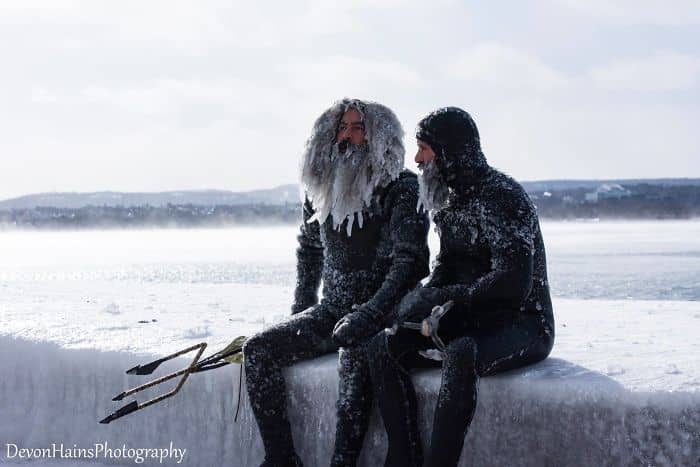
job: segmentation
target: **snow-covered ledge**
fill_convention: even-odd
[[[482,379],[477,413],[465,444],[463,465],[697,465],[700,451],[700,303],[676,301],[599,300],[554,299],[558,336],[550,359],[524,370]],[[228,313],[214,312],[195,320],[180,307],[167,308],[151,324],[134,325],[142,316],[138,308],[115,314],[106,312],[87,321],[64,311],[33,316],[31,321],[21,307],[2,310],[0,341],[0,463],[6,460],[8,442],[24,448],[48,448],[54,443],[85,448],[107,441],[112,448],[170,448],[188,449],[183,464],[197,466],[257,466],[262,458],[261,443],[245,397],[239,422],[233,423],[238,384],[237,366],[192,376],[178,396],[105,426],[96,422],[121,405],[110,401],[112,396],[147,379],[123,374],[125,369],[152,359],[145,351],[163,355],[203,340],[211,344],[207,354],[230,342],[232,329],[248,336],[264,325],[262,310],[280,309],[290,292],[279,287],[228,285],[226,291],[230,297],[245,292],[258,307],[246,321],[230,322]],[[332,445],[337,384],[335,356],[329,356],[289,368],[291,412],[297,447],[309,467],[327,465]],[[439,383],[437,370],[415,374],[422,413],[422,429],[427,433]],[[375,415],[365,443],[362,466],[381,465],[386,446],[380,419]],[[184,359],[158,370],[158,374],[185,365]],[[134,465],[129,461],[100,458],[98,462]],[[205,287],[200,301],[214,293]],[[207,329],[197,328],[202,320]]]
[[[30,448],[47,448],[54,443],[85,448],[107,441],[112,448],[167,448],[171,446],[188,449],[181,466],[258,466],[263,454],[260,438],[245,396],[238,422],[233,422],[238,384],[238,366],[193,376],[177,397],[104,426],[96,422],[120,405],[109,400],[114,394],[143,381],[143,377],[127,376],[123,370],[150,358],[122,352],[65,349],[51,343],[33,342],[2,335],[0,339],[0,420],[1,462],[6,460],[8,443]],[[551,358],[531,368],[482,379],[478,409],[466,442],[461,465],[490,466],[494,465],[525,466],[559,465],[576,466],[631,465],[697,465],[700,455],[700,392],[632,391],[610,377],[559,358]],[[328,466],[332,447],[337,389],[336,356],[331,355],[294,366],[288,372],[290,409],[297,449],[307,466]],[[423,434],[427,434],[439,384],[438,370],[417,373],[415,379],[420,405]],[[360,465],[380,466],[386,449],[386,439],[380,419],[375,411]],[[133,461],[102,459],[98,462],[133,465]],[[175,459],[165,459],[165,464],[175,464]],[[184,359],[168,368],[186,364]]]

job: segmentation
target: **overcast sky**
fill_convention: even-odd
[[[345,1],[333,7],[329,1],[121,1],[2,0],[0,10],[0,199],[43,191],[152,191],[207,188],[244,190],[297,182],[298,158],[316,116],[336,99],[347,96],[376,100],[393,108],[406,128],[407,166],[414,169],[414,127],[421,116],[439,106],[457,105],[471,112],[480,128],[485,153],[491,164],[522,180],[584,178],[700,177],[700,2],[693,0],[657,0],[409,1]]]

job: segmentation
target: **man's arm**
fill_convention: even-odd
[[[337,344],[342,346],[353,345],[374,334],[383,328],[385,318],[404,295],[422,279],[428,272],[429,253],[427,243],[429,220],[426,213],[416,211],[417,199],[417,183],[414,177],[405,177],[392,188],[385,201],[386,208],[390,210],[389,226],[392,243],[391,264],[382,284],[375,294],[365,303],[353,306],[353,311],[337,322],[333,332],[333,337]]]
[[[320,227],[317,221],[310,223],[306,222],[315,214],[310,201],[306,199],[302,207],[302,222],[298,239],[299,245],[296,251],[297,261],[297,277],[292,314],[296,314],[318,303],[318,289],[320,284],[323,266],[324,252],[320,237]]]
[[[447,281],[446,277],[447,275],[447,267],[445,264],[444,259],[448,253],[446,251],[443,244],[442,239],[440,239],[440,249],[433,264],[433,269],[427,282],[424,287],[442,287]]]
[[[418,198],[417,181],[412,177],[406,177],[398,182],[387,199],[387,207],[391,210],[389,225],[392,244],[391,265],[382,284],[373,297],[359,307],[367,307],[382,317],[386,316],[407,292],[411,289],[424,277],[428,274],[429,251],[427,244],[427,236],[429,225],[428,215],[423,210],[419,213],[416,209]]]

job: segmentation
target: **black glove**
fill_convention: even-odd
[[[340,346],[349,346],[357,344],[380,331],[384,328],[384,318],[380,311],[366,304],[362,305],[354,305],[353,310],[338,321],[334,327],[332,336],[335,343]]]
[[[420,287],[409,292],[401,301],[398,306],[396,323],[401,324],[405,322],[410,322],[419,323],[431,314],[433,307],[444,304],[451,299],[450,295],[445,289],[429,287]]]

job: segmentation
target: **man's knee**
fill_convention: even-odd
[[[251,366],[257,366],[263,364],[265,360],[272,358],[272,353],[274,350],[274,345],[271,345],[270,338],[265,331],[258,333],[247,339],[243,346],[244,361],[247,368]]]
[[[541,334],[539,339],[532,352],[529,352],[532,354],[530,358],[530,364],[539,362],[546,359],[550,354],[554,344],[554,340],[553,333],[549,332],[546,330]]]

